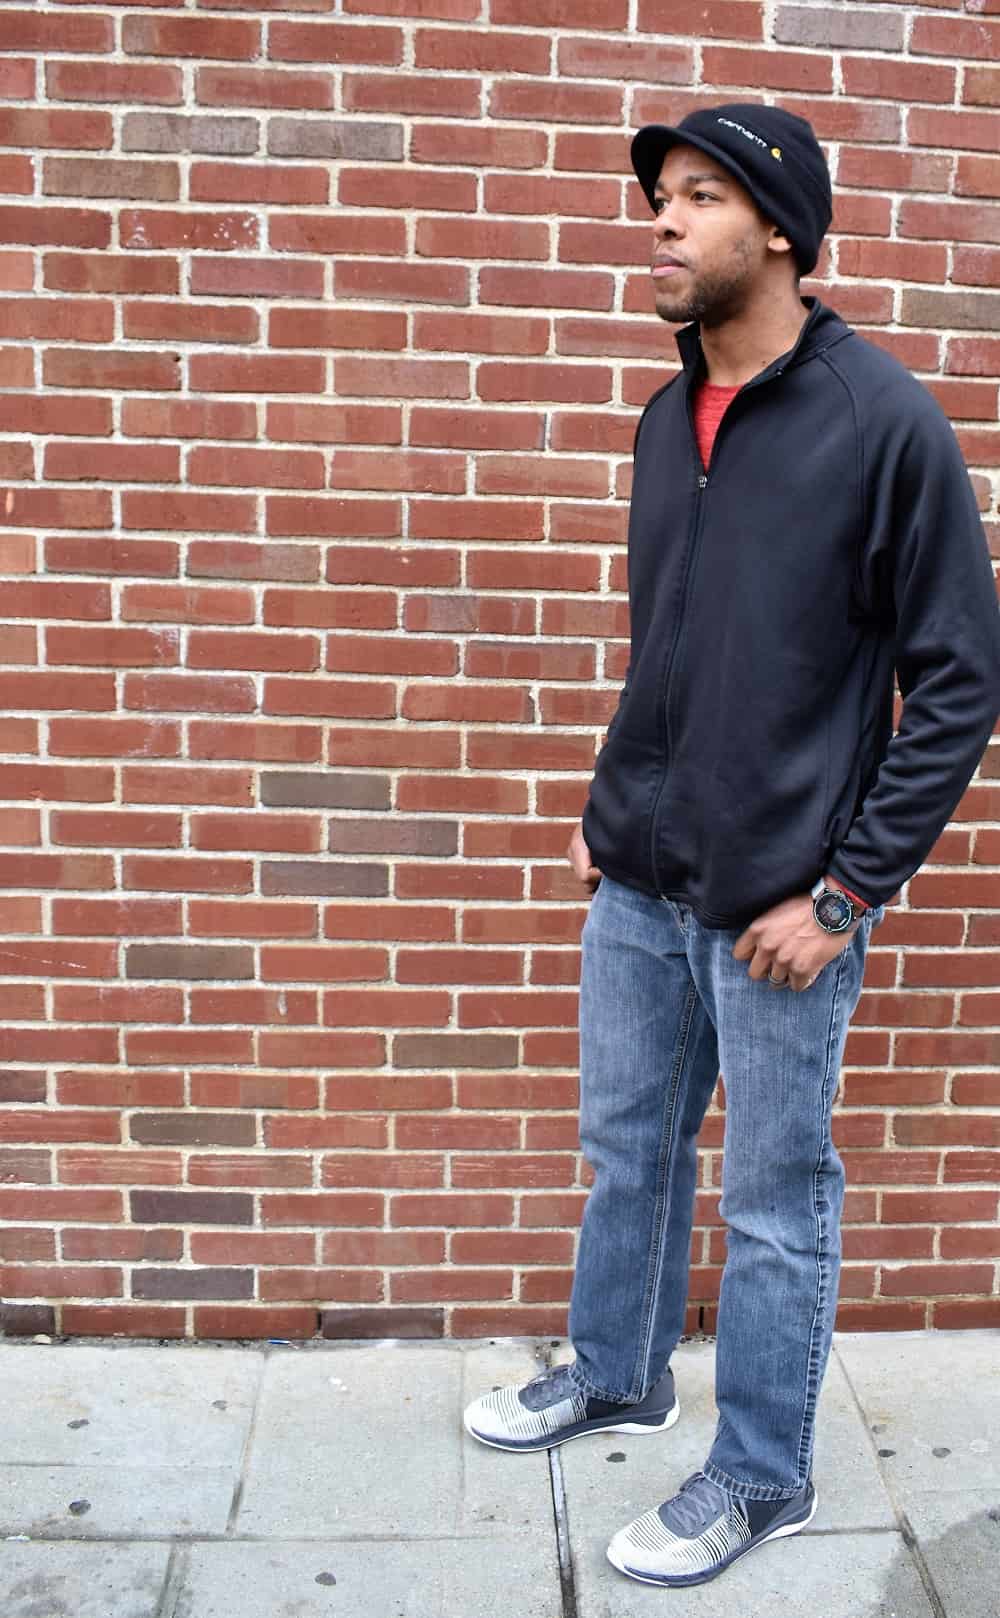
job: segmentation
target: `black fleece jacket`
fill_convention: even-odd
[[[855,331],[816,297],[802,297],[808,313],[795,345],[739,389],[720,423],[706,476],[693,432],[692,391],[706,369],[696,321],[675,333],[684,367],[647,402],[637,425],[628,537],[631,652],[625,684],[595,767],[581,825],[594,863],[603,873],[649,893],[684,900],[707,927],[739,927],[828,872],[873,906],[889,901],[926,858],[972,777],[1000,714],[1000,612],[984,529],[954,430],[933,396],[903,365]],[[898,731],[893,735],[893,671],[904,703]]]

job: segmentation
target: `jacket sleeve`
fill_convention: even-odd
[[[843,841],[827,861],[827,872],[872,905],[885,903],[921,865],[955,809],[984,752],[1000,712],[1000,612],[990,556],[971,481],[950,421],[928,393],[922,410],[903,409],[890,430],[881,466],[869,469],[869,509],[866,515],[865,566],[874,592],[895,622],[895,665],[903,706],[898,731],[891,738],[873,783]],[[893,413],[900,400],[883,396],[882,410]]]

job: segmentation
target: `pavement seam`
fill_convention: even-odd
[[[184,1545],[175,1541],[171,1541],[163,1584],[153,1618],[173,1618],[187,1568],[189,1557]]]
[[[570,1545],[566,1496],[559,1448],[555,1447],[547,1451],[556,1537],[556,1544],[562,1603],[562,1618],[578,1618],[578,1612],[574,1572]]]
[[[552,1446],[546,1451],[552,1500],[562,1611],[562,1618],[579,1618],[568,1523],[568,1510],[560,1447]],[[535,1352],[545,1369],[553,1366],[552,1348],[555,1342],[544,1345],[537,1344]]]
[[[247,1469],[253,1440],[256,1430],[263,1386],[268,1363],[270,1357],[266,1350],[256,1356],[260,1361],[260,1368],[256,1383],[252,1408],[239,1464],[238,1474],[230,1503],[225,1532],[225,1537],[232,1537],[245,1489]]]
[[[877,1445],[866,1414],[844,1358],[838,1352],[835,1340],[832,1347],[845,1378],[851,1396],[861,1421],[867,1443],[873,1455],[878,1474],[892,1507],[903,1542],[913,1561],[935,1618],[948,1618],[946,1607],[938,1591],[915,1532],[905,1511],[899,1502],[890,1480],[881,1464]]]

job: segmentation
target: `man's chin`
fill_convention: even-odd
[[[670,303],[658,295],[655,302],[656,313],[665,322],[673,324],[687,324],[697,317],[691,303]]]

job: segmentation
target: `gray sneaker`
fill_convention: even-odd
[[[734,1496],[698,1471],[690,1476],[672,1498],[633,1521],[614,1536],[607,1549],[607,1557],[618,1570],[638,1581],[667,1587],[695,1585],[714,1578],[737,1559],[766,1541],[798,1533],[811,1521],[818,1503],[811,1479],[791,1498],[757,1501]]]
[[[469,1404],[464,1413],[464,1429],[486,1445],[519,1452],[545,1449],[590,1432],[650,1433],[663,1431],[675,1424],[681,1411],[674,1391],[674,1378],[669,1366],[641,1401],[629,1405],[586,1397],[577,1389],[565,1364],[542,1372],[522,1385],[503,1387],[486,1394]]]

